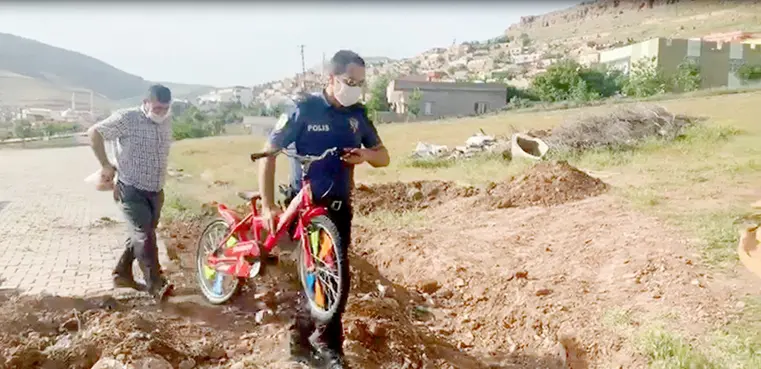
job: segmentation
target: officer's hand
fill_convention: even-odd
[[[345,149],[342,156],[342,160],[350,164],[355,165],[360,164],[367,161],[369,155],[368,153],[368,149],[356,148],[350,149]]]
[[[268,234],[273,234],[276,230],[277,223],[278,217],[282,212],[281,208],[275,205],[263,205],[262,210],[262,219],[263,217],[265,227],[267,228]]]

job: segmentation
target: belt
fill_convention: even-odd
[[[349,201],[342,199],[333,199],[327,198],[329,199],[323,199],[323,201],[320,201],[319,204],[325,206],[334,211],[338,211],[342,209],[350,204]]]
[[[343,205],[343,201],[339,200],[336,200],[331,202],[329,207],[333,210],[335,211],[339,211],[342,207]]]

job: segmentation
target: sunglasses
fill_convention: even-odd
[[[363,87],[365,84],[365,80],[363,80],[357,81],[351,78],[347,77],[342,77],[336,76],[335,78],[339,80],[341,83],[351,87]]]

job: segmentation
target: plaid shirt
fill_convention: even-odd
[[[169,150],[171,143],[171,118],[159,124],[154,122],[145,115],[141,107],[118,111],[94,126],[105,140],[116,140],[119,144],[121,151],[117,153],[116,158],[120,181],[141,190],[155,192],[161,191],[164,185],[167,171]]]

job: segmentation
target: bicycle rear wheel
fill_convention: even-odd
[[[304,293],[307,299],[311,314],[314,319],[322,323],[326,323],[331,320],[338,311],[344,308],[348,297],[350,276],[347,252],[341,247],[342,241],[336,226],[327,216],[319,216],[312,219],[306,230],[306,238],[311,252],[312,268],[307,268],[303,246],[299,249],[298,258],[298,271]]]
[[[209,256],[213,254],[220,255],[223,248],[217,248],[219,244],[225,237],[229,231],[229,226],[223,219],[216,219],[207,225],[200,238],[197,247],[196,260],[197,278],[201,292],[208,301],[213,304],[222,304],[227,302],[239,292],[243,283],[241,279],[236,276],[217,271],[209,266],[207,261]]]

